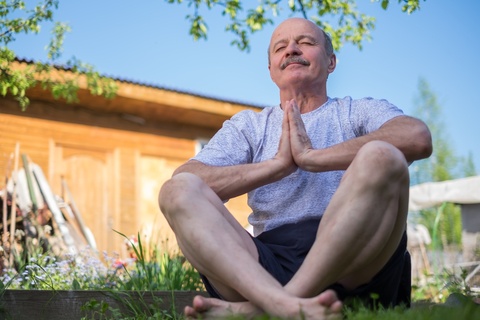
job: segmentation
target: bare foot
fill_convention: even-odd
[[[338,298],[335,292],[331,290],[328,290],[315,297],[303,299],[298,299],[298,300],[289,311],[288,306],[286,306],[285,310],[280,310],[276,315],[290,319],[318,319],[327,320],[342,319],[342,310],[343,304]]]
[[[293,319],[311,319],[326,320],[341,319],[342,303],[337,297],[334,291],[328,290],[313,298],[304,299],[298,298],[290,299],[290,303],[266,311],[272,315],[284,318]],[[258,315],[266,313],[250,302],[230,302],[212,298],[206,298],[202,296],[196,296],[191,307],[187,306],[184,311],[185,316],[191,318],[214,319],[222,318],[233,315],[241,315],[249,319],[251,319]]]
[[[242,302],[230,302],[213,298],[208,298],[201,296],[195,296],[192,306],[185,307],[184,314],[186,317],[198,319],[198,318],[205,319],[214,319],[225,318],[226,316],[239,315],[245,316],[246,318],[250,319],[257,315],[262,314],[261,310],[249,302],[248,301]]]

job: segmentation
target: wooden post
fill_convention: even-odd
[[[16,144],[14,158],[14,170],[12,173],[13,189],[12,196],[11,213],[10,217],[11,221],[10,230],[10,266],[14,265],[13,264],[13,251],[15,247],[14,244],[15,237],[16,217],[16,196],[17,182],[18,168],[19,156],[20,144],[18,141]]]
[[[5,245],[8,230],[7,223],[8,225],[7,216],[7,209],[8,211],[7,205],[8,197],[7,186],[11,172],[10,173],[12,158],[13,160],[13,154],[12,152],[8,160],[5,173],[5,190],[3,196],[3,233],[2,244]]]
[[[27,182],[30,197],[32,204],[32,211],[36,217],[38,207],[36,198],[35,193],[33,188],[32,175],[29,164],[29,161],[26,154],[22,154],[22,160],[25,174]]]
[[[5,172],[5,183],[3,197],[3,209],[2,213],[3,219],[2,218],[3,226],[3,231],[1,239],[1,245],[3,248],[3,254],[0,255],[0,267],[2,271],[6,266],[7,261],[9,261],[10,248],[8,238],[9,238],[8,233],[8,221],[7,217],[8,213],[8,205],[7,207],[8,195],[7,187],[11,171],[11,164],[13,157],[13,153],[11,153],[9,158],[7,164]]]

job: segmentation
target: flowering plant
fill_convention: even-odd
[[[82,250],[77,255],[67,254],[59,257],[49,252],[43,253],[38,250],[24,260],[17,259],[16,267],[3,270],[0,274],[0,288],[15,289],[62,290],[160,290],[203,290],[198,272],[179,254],[163,252],[156,247],[147,255],[139,237],[133,237],[127,238],[124,234],[118,233],[125,237],[127,246],[129,250],[129,257],[122,260],[117,253],[110,257],[105,251],[102,258],[97,252],[88,247]]]

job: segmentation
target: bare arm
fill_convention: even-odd
[[[407,116],[399,116],[387,122],[378,130],[367,135],[352,139],[325,149],[314,150],[311,146],[310,140],[306,134],[298,109],[292,100],[287,109],[290,127],[292,132],[291,136],[292,154],[298,166],[305,170],[310,171],[317,172],[346,169],[350,164],[360,148],[367,142],[375,140],[379,140],[387,142],[393,145],[403,152],[407,161],[410,162],[430,156],[432,149],[432,144],[430,132],[427,126],[420,120]]]
[[[319,172],[323,171],[342,170],[346,169],[350,164],[360,148],[369,141],[380,140],[388,142],[400,149],[409,162],[427,157],[432,153],[430,132],[424,123],[417,119],[406,116],[397,117],[384,124],[379,130],[364,136],[349,140],[325,149],[314,150],[311,146],[310,140],[305,131],[298,109],[293,106],[294,102],[287,103],[285,111],[288,115],[284,117],[282,128],[282,134],[277,155],[272,159],[263,162],[221,167],[209,166],[197,161],[191,160],[178,168],[174,173],[189,172],[195,174],[204,180],[217,194],[223,200],[243,194],[261,186],[277,181],[287,176],[296,170],[297,166],[307,171]]]
[[[191,160],[178,168],[174,173],[175,175],[181,172],[187,172],[192,173],[200,177],[208,185],[213,189],[222,200],[228,199],[248,192],[263,185],[279,180],[281,178],[273,160],[269,160],[259,163],[246,164],[220,167],[207,165],[195,160]]]
[[[262,162],[220,167],[206,165],[198,161],[191,160],[178,168],[173,175],[183,172],[193,173],[203,179],[206,184],[212,188],[222,200],[225,200],[243,194],[262,186],[279,180],[295,171],[297,167],[293,160],[290,144],[288,119],[285,116],[282,125],[282,135],[280,140],[278,152],[274,158]]]

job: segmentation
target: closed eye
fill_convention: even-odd
[[[311,45],[315,45],[315,42],[306,40],[304,40],[302,41],[298,42],[301,44]]]
[[[308,35],[302,35],[296,39],[299,44],[311,45],[313,45],[317,44],[317,40],[312,36]]]

